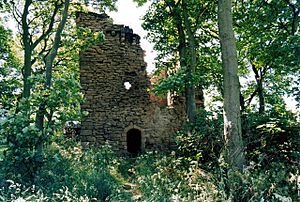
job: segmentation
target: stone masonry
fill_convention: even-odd
[[[113,24],[112,19],[105,14],[87,13],[77,13],[77,26],[82,27],[89,28],[94,32],[102,31],[105,35],[105,40],[102,44],[95,45],[80,53],[80,70],[82,91],[84,95],[85,100],[81,107],[83,111],[87,111],[88,115],[82,122],[79,138],[83,145],[100,145],[106,142],[110,143],[115,151],[126,153],[138,153],[147,150],[163,150],[168,148],[172,142],[171,136],[179,129],[184,118],[184,114],[182,106],[180,103],[173,106],[162,105],[164,99],[152,98],[156,97],[149,94],[150,80],[146,71],[146,64],[144,61],[144,52],[139,45],[140,37],[136,34],[127,26]]]

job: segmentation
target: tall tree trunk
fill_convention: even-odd
[[[23,75],[23,92],[22,97],[25,98],[29,98],[31,89],[31,85],[30,78],[32,70],[32,66],[31,61],[32,52],[31,41],[29,31],[29,26],[27,21],[28,19],[27,18],[29,14],[29,6],[31,5],[32,1],[30,0],[26,0],[25,3],[22,16],[21,23],[23,32],[22,35],[22,40],[24,47],[24,58]]]
[[[174,0],[169,0],[171,1],[166,1],[171,11],[174,23],[176,27],[178,33],[179,41],[179,57],[180,67],[182,68],[186,68],[187,72],[186,84],[185,88],[186,109],[188,121],[190,122],[194,122],[195,121],[196,113],[195,94],[194,85],[192,81],[192,77],[195,70],[195,66],[190,66],[192,60],[196,63],[196,57],[192,58],[190,58],[188,52],[187,52],[186,32],[187,32],[189,31],[185,30],[184,23],[188,23],[190,22],[185,22],[184,16],[181,15],[185,13],[187,14],[186,7],[184,12],[183,10],[183,6],[182,8],[178,7],[180,6],[179,2],[175,2]],[[190,50],[191,53],[195,51],[195,43],[194,41],[190,41],[189,46]],[[189,38],[192,40],[195,38],[193,36]],[[192,35],[191,29],[188,34]],[[196,56],[196,53],[194,53],[194,56]],[[184,5],[186,4],[184,0]],[[190,25],[188,24],[189,28],[190,28]]]
[[[186,53],[187,64],[188,62],[187,69],[187,78],[186,101],[188,118],[191,123],[195,122],[196,114],[195,92],[195,89],[193,80],[193,76],[195,72],[195,69],[197,65],[196,55],[195,44],[195,38],[192,32],[190,22],[188,18],[188,12],[186,6],[186,1],[182,0],[182,7],[183,19],[185,27],[186,32],[188,37],[189,51],[187,55]]]
[[[179,9],[174,0],[169,0],[171,1],[166,1],[169,7],[172,14],[174,24],[175,24],[177,31],[179,39],[179,47],[178,45],[179,57],[180,66],[181,68],[185,68],[187,67],[187,63],[186,54],[187,56],[186,49],[186,36],[184,30],[182,17]],[[188,105],[187,86],[186,89],[185,95],[186,103],[186,111],[188,115]]]
[[[233,23],[231,11],[231,0],[218,0],[218,21],[222,55],[223,74],[224,80],[224,128],[225,150],[225,159],[228,164],[232,170],[242,170],[244,162],[243,147],[242,134],[241,129],[240,106],[240,87],[238,75],[238,69],[237,54],[234,34],[233,29]]]
[[[70,0],[65,0],[64,4],[64,8],[62,13],[62,17],[57,29],[52,47],[46,59],[45,65],[46,73],[45,78],[46,76],[45,85],[45,90],[49,90],[51,86],[52,75],[53,63],[54,60],[57,55],[58,50],[60,42],[61,42],[61,35],[63,31],[68,17],[68,13]],[[40,104],[39,109],[36,115],[36,121],[35,119],[36,126],[39,130],[43,132],[44,128],[44,119],[46,112],[46,106],[47,100],[42,100],[44,101]],[[42,151],[44,138],[42,135],[36,145],[37,154],[38,158],[42,156]],[[51,119],[47,121],[51,122]]]
[[[177,19],[176,25],[179,38],[179,58],[180,66],[181,68],[185,68],[187,67],[186,52],[186,46],[185,35],[184,30],[182,24],[180,19],[180,21]],[[190,119],[189,115],[189,111],[188,107],[189,105],[188,94],[188,89],[186,85],[185,94],[186,106],[186,110],[188,117],[189,121]]]

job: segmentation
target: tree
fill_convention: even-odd
[[[298,88],[297,79],[294,75],[299,71],[299,52],[298,48],[299,40],[298,26],[299,16],[299,2],[286,0],[270,1],[258,0],[260,1],[246,1],[235,5],[234,14],[236,20],[235,27],[238,39],[239,53],[243,65],[247,72],[248,80],[243,91],[243,95],[245,102],[247,108],[256,97],[258,98],[258,110],[261,115],[267,109],[273,108],[276,104],[275,100],[280,100],[286,94],[291,95],[292,88]],[[255,75],[253,77],[249,77],[249,74]]]
[[[221,46],[223,67],[224,97],[224,128],[225,150],[225,159],[231,169],[236,170],[242,170],[244,164],[243,147],[242,134],[241,130],[240,107],[240,87],[238,75],[238,67],[237,52],[235,43],[235,39],[233,29],[233,23],[231,11],[231,0],[218,0],[218,19],[219,31]]]
[[[181,68],[185,69],[186,73],[185,84],[186,109],[188,121],[192,123],[195,121],[196,114],[195,93],[193,78],[193,75],[195,71],[196,61],[195,43],[194,36],[191,30],[191,26],[188,17],[186,2],[183,0],[182,2],[178,1],[177,3],[174,1],[166,1],[167,6],[170,10],[170,14],[172,17],[173,22],[177,30],[179,41],[178,47],[180,66]],[[180,3],[182,3],[181,9],[180,7]]]
[[[45,91],[49,90],[51,88],[52,84],[52,72],[54,60],[56,57],[61,41],[61,36],[65,26],[68,17],[68,13],[70,1],[69,0],[65,0],[64,4],[63,5],[63,9],[61,19],[56,30],[52,47],[48,54],[45,58],[45,87]],[[36,118],[35,122],[37,127],[41,132],[44,128],[44,117],[46,113],[45,109],[46,103],[45,104],[45,99],[44,102],[39,106],[39,110],[36,114]],[[43,140],[43,138],[39,138],[41,139],[36,143],[37,155],[42,156]]]
[[[103,39],[102,34],[93,34],[87,30],[77,29],[75,23],[75,12],[83,6],[87,1],[78,2],[73,4],[68,0],[34,1],[30,0],[6,1],[5,3],[7,12],[11,14],[17,23],[20,31],[17,35],[21,40],[23,55],[22,79],[23,83],[18,101],[11,111],[9,115],[2,124],[4,130],[0,131],[6,134],[9,150],[7,157],[9,163],[15,169],[11,169],[7,172],[15,172],[20,174],[25,179],[34,180],[35,175],[41,166],[44,160],[43,155],[43,147],[47,145],[54,135],[62,132],[65,121],[80,117],[79,108],[80,98],[81,100],[78,70],[79,61],[79,49],[86,45],[84,42],[80,42],[78,34],[84,35],[87,42],[91,38],[95,41]],[[106,0],[104,1],[95,1],[96,5],[101,10],[106,6],[113,9],[114,0]]]
[[[202,58],[201,54],[204,49],[209,50],[215,50],[206,48],[210,40],[209,37],[203,35],[204,31],[214,35],[214,28],[210,26],[202,27],[203,23],[207,25],[212,18],[211,11],[215,8],[215,4],[207,4],[200,1],[186,1],[182,0],[178,1],[170,0],[163,1],[153,2],[152,6],[145,16],[144,29],[149,30],[148,39],[154,43],[154,49],[158,52],[157,63],[157,73],[163,71],[167,72],[167,78],[158,83],[156,87],[156,92],[165,92],[169,90],[174,91],[178,93],[185,92],[186,102],[186,109],[189,121],[193,122],[196,114],[195,95],[195,86],[203,96],[203,87],[207,85],[206,78],[211,72],[206,70],[212,66],[206,64],[207,60]],[[204,96],[199,97],[204,104]]]
[[[187,53],[189,53],[190,55],[189,59],[187,54],[185,58],[188,58],[187,78],[189,81],[186,88],[187,112],[189,119],[190,122],[195,122],[196,114],[195,92],[195,88],[193,80],[193,76],[195,73],[195,71],[197,64],[196,56],[197,58],[196,49],[195,37],[192,31],[191,25],[189,17],[187,8],[187,4],[185,0],[182,0],[182,7],[183,23],[186,29],[187,38],[189,50]]]
[[[2,24],[0,20],[0,106],[1,114],[0,118],[5,118],[8,112],[13,106],[16,101],[19,86],[20,88],[20,79],[19,81],[20,73],[20,65],[18,60],[15,55],[12,47],[14,46],[12,38],[10,37],[12,34],[11,30],[6,29]]]

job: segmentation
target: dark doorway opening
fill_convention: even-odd
[[[127,151],[132,154],[137,154],[141,152],[141,131],[137,129],[130,129],[127,133]]]

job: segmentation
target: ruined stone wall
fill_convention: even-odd
[[[95,32],[102,31],[105,35],[105,39],[104,43],[93,46],[80,53],[80,70],[82,91],[86,100],[81,107],[83,111],[87,111],[88,115],[82,122],[80,136],[81,142],[85,145],[91,144],[96,145],[102,144],[107,141],[112,145],[114,150],[125,152],[128,150],[128,144],[130,131],[140,132],[140,139],[132,141],[140,141],[140,150],[164,149],[168,147],[170,143],[170,135],[178,129],[182,121],[182,112],[176,108],[161,107],[151,100],[148,92],[150,85],[150,81],[147,75],[146,68],[146,64],[143,59],[144,53],[139,44],[140,37],[134,33],[130,28],[126,26],[113,24],[111,19],[106,14],[84,13],[78,13],[77,18],[77,25],[83,27],[89,28]],[[130,88],[126,89],[124,84],[129,84]]]

